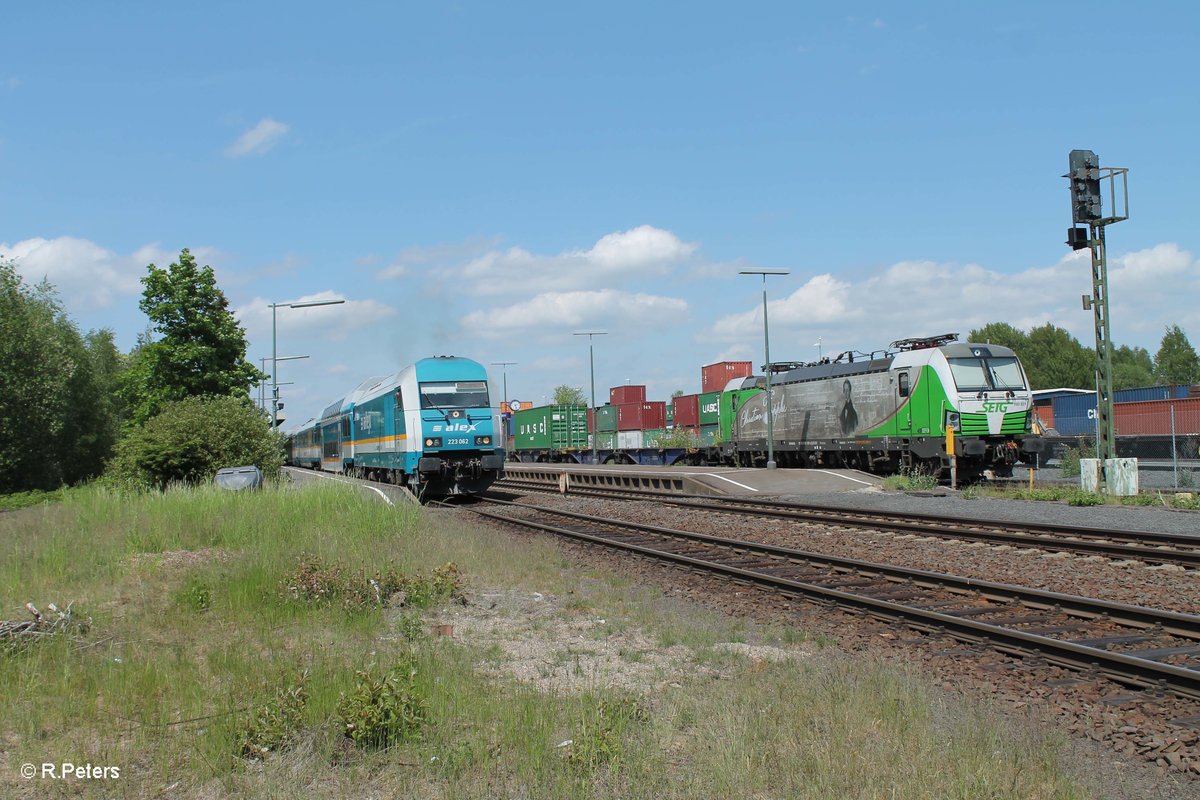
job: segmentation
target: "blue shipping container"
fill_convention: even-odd
[[[1185,385],[1178,385],[1174,386],[1157,386],[1126,389],[1114,391],[1113,395],[1114,403],[1131,402],[1141,402],[1155,400],[1187,398],[1190,386]]]
[[[1059,434],[1065,436],[1094,435],[1096,428],[1096,397],[1093,393],[1056,397],[1053,402],[1054,418],[1054,430]]]

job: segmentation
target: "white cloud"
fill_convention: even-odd
[[[46,278],[56,287],[70,310],[86,310],[109,307],[117,297],[141,294],[140,280],[151,262],[163,268],[178,258],[178,252],[165,251],[156,243],[147,244],[127,255],[119,254],[86,239],[65,236],[53,239],[33,238],[19,241],[12,245],[0,242],[0,255],[14,259],[17,263],[17,270],[27,282],[34,283]],[[201,265],[216,251],[211,248],[199,248],[192,251]]]
[[[882,347],[894,339],[953,331],[965,336],[972,329],[994,321],[1004,321],[1024,330],[1049,322],[1065,328],[1085,344],[1093,340],[1092,315],[1081,308],[1079,296],[1091,293],[1090,259],[1087,251],[1069,253],[1053,266],[1029,268],[1014,274],[1001,273],[976,264],[957,265],[925,261],[900,261],[878,274],[852,284],[827,273],[810,278],[802,287],[769,304],[773,357],[779,360],[809,360],[815,353],[808,345],[822,335],[824,352]],[[1113,342],[1156,348],[1165,325],[1179,324],[1186,330],[1200,330],[1200,261],[1176,245],[1169,243],[1111,258],[1109,268]],[[761,305],[719,318],[704,335],[726,342],[752,342],[762,334]]]
[[[347,300],[343,294],[329,289],[292,299],[288,302],[297,303],[334,300],[344,300],[341,304],[309,307],[292,308],[281,305],[275,313],[275,327],[278,333],[318,333],[323,337],[333,341],[343,341],[352,331],[374,325],[396,314],[396,309],[373,299],[359,300]],[[235,309],[233,313],[245,329],[249,339],[269,342],[272,330],[272,300],[257,297]]]
[[[686,319],[688,303],[681,299],[607,289],[590,291],[544,292],[526,301],[498,309],[473,311],[462,318],[461,327],[488,338],[502,338],[519,334],[528,335],[543,332],[558,335],[573,328],[594,326],[613,331],[630,325],[645,328],[659,328]]]
[[[9,77],[0,82],[0,83],[6,90],[14,90],[20,86],[21,81],[15,77]]]
[[[253,155],[262,155],[269,151],[289,130],[288,125],[269,118],[264,118],[253,127],[245,132],[225,150],[225,154],[230,157],[243,157]]]
[[[698,246],[682,241],[671,232],[643,224],[630,230],[607,234],[587,250],[572,250],[553,255],[538,255],[516,246],[504,251],[492,250],[474,258],[464,265],[447,271],[447,276],[464,280],[469,291],[477,295],[496,295],[524,292],[532,288],[543,292],[594,289],[610,286],[616,281],[665,275],[693,254]]]

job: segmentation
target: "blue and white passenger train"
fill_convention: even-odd
[[[465,357],[439,356],[421,360],[391,376],[367,379],[344,398],[328,406],[319,420],[311,420],[287,438],[288,464],[405,485],[422,501],[438,497],[480,494],[503,475],[504,451],[495,434],[486,369],[479,363]]]

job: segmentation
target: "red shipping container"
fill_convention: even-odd
[[[1043,427],[1051,430],[1054,426],[1053,405],[1047,405],[1045,406],[1038,406],[1034,408],[1034,412],[1038,420]]]
[[[1181,399],[1114,403],[1114,423],[1117,435],[1160,435],[1169,436],[1172,432],[1172,406],[1174,410],[1174,430],[1177,435],[1200,433],[1200,397],[1190,397]]]
[[[589,407],[587,410],[587,415],[588,425],[587,429],[589,433],[595,433],[595,409]]]
[[[649,401],[645,402],[618,404],[617,427],[618,431],[625,431],[655,429],[665,429],[665,416],[666,405],[664,401]]]
[[[624,385],[610,388],[610,404],[617,405],[632,403],[640,403],[646,401],[646,385]]]
[[[683,395],[673,398],[673,422],[675,427],[695,428],[699,426],[699,416],[698,395]]]
[[[752,361],[727,361],[708,365],[702,367],[702,393],[724,390],[727,383],[732,379],[748,377],[753,374]]]

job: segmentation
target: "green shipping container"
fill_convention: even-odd
[[[732,440],[732,429],[737,410],[741,408],[747,399],[762,391],[755,388],[722,392],[719,403],[719,419],[718,442],[727,442]]]
[[[719,401],[721,392],[710,392],[699,395],[699,422],[701,427],[709,425],[717,425],[719,422]]]
[[[718,425],[703,425],[700,427],[699,446],[713,446],[716,442],[716,437],[718,433]]]
[[[614,405],[604,405],[595,410],[596,430],[603,432],[615,432],[617,429],[618,408]]]
[[[659,447],[659,440],[667,434],[666,429],[648,429],[643,432],[643,446],[647,448]]]
[[[617,435],[615,431],[602,431],[595,434],[597,449],[604,450],[611,450],[616,448],[616,437]]]
[[[517,451],[530,450],[585,450],[588,446],[587,417],[586,406],[560,406],[556,405],[539,407],[516,412],[513,417],[515,443],[513,448]]]

